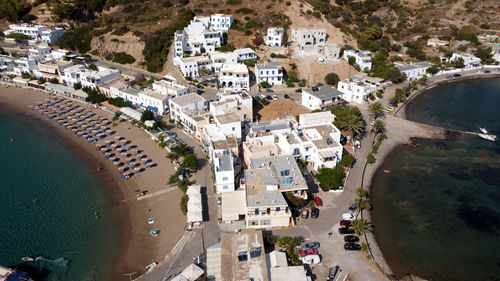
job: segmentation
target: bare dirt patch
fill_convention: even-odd
[[[259,106],[257,108],[257,116],[259,116],[259,121],[268,121],[278,119],[280,119],[291,116],[295,116],[306,113],[310,113],[310,110],[306,108],[292,100],[288,99],[281,100],[276,100],[270,101],[268,105],[264,106],[265,107]]]
[[[91,42],[91,46],[93,50],[98,52],[99,56],[104,57],[108,54],[113,53],[124,52],[133,56],[137,60],[131,65],[137,66],[144,61],[144,57],[142,53],[145,43],[141,41],[139,37],[133,35],[131,31],[121,36],[113,35],[110,33],[97,37],[94,37]]]

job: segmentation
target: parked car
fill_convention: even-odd
[[[352,235],[346,235],[348,236],[344,236],[344,241],[347,242],[357,242],[359,241],[359,237]]]
[[[309,256],[302,257],[302,263],[305,264],[319,264],[321,261],[321,259],[319,255],[307,255]]]
[[[391,111],[395,110],[395,108],[391,106],[388,105],[386,108],[387,110]]]
[[[289,99],[291,97],[287,94],[285,94],[284,97],[285,99]]]
[[[309,210],[307,209],[303,209],[301,214],[301,218],[306,219],[308,218],[309,214]]]
[[[452,77],[460,77],[463,75],[456,73],[452,75],[454,76]]]
[[[355,232],[356,231],[350,228],[344,227],[343,228],[339,228],[339,234],[354,234]]]
[[[272,99],[274,100],[278,100],[278,99],[277,95],[272,95]]]
[[[301,250],[314,249],[316,249],[320,247],[320,243],[318,242],[310,242],[308,243],[307,243],[301,246]]]
[[[272,98],[269,94],[268,96],[266,96],[267,101],[268,100],[272,100]]]
[[[312,208],[311,211],[311,217],[314,218],[318,218],[319,216],[319,209],[317,208]]]
[[[271,89],[268,88],[264,91],[268,93],[272,93],[275,92]]]
[[[318,255],[318,253],[317,249],[305,249],[307,250],[302,250],[301,249],[300,254],[302,257],[312,255]]]
[[[197,84],[196,87],[199,89],[203,89],[204,88],[201,84]]]
[[[351,243],[349,242],[344,244],[344,249],[347,250],[361,250],[361,246],[360,245],[356,243]]]
[[[354,213],[355,212],[357,207],[355,203],[353,203],[348,209],[348,210],[350,213]]]
[[[323,57],[318,57],[314,59],[318,62],[324,62],[325,60],[325,58]]]
[[[261,99],[266,99],[266,95],[262,94],[260,96]]]
[[[340,222],[340,226],[343,227],[350,227],[352,226],[352,222],[349,220],[341,220]]]
[[[351,221],[355,219],[356,217],[351,213],[346,213],[342,214],[342,220],[347,220]]]
[[[491,71],[489,70],[485,70],[484,73],[491,73]]]
[[[295,90],[295,92],[300,93],[303,91],[301,90],[303,89],[299,88]]]
[[[322,201],[319,197],[315,196],[313,198],[314,203],[315,201],[316,206],[323,206],[323,202]]]
[[[327,281],[333,281],[335,278],[340,269],[338,265],[334,267],[331,267],[329,270],[329,274],[327,278]]]

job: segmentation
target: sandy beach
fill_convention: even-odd
[[[175,188],[169,187],[167,183],[169,176],[174,172],[174,168],[169,159],[165,157],[167,153],[155,143],[147,133],[128,122],[120,122],[111,129],[117,132],[114,136],[122,136],[129,140],[146,154],[157,166],[149,169],[126,180],[120,177],[117,167],[109,160],[105,159],[103,154],[96,149],[96,145],[74,135],[72,131],[59,125],[53,120],[48,119],[29,107],[45,100],[51,96],[44,92],[14,87],[6,88],[0,85],[0,103],[17,113],[41,122],[56,135],[61,139],[61,143],[68,146],[80,156],[82,161],[87,162],[90,167],[94,166],[98,177],[112,205],[103,208],[111,208],[115,213],[120,225],[120,248],[114,263],[112,280],[130,280],[126,273],[137,272],[132,278],[136,278],[146,271],[145,267],[153,261],[161,262],[175,245],[184,232],[186,217],[180,212],[179,203],[183,192]],[[105,110],[97,109],[84,103],[72,102],[98,115],[112,120],[113,115]],[[146,200],[136,200],[136,189],[147,190],[150,195]],[[149,234],[150,229],[160,229],[160,235],[152,238]],[[147,223],[148,218],[154,218],[155,222],[152,226]]]

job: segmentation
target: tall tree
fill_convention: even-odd
[[[369,104],[368,108],[371,114],[373,114],[373,120],[375,120],[379,115],[383,115],[383,107],[381,103],[380,102],[377,102]]]
[[[374,124],[374,129],[376,134],[378,134],[384,131],[385,129],[385,124],[380,120],[376,120]]]

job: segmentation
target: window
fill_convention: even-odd
[[[232,131],[235,131],[235,127],[232,127]]]
[[[293,153],[295,155],[301,154],[300,153],[300,149],[298,148],[294,148]]]
[[[238,260],[239,262],[243,262],[248,260],[248,256],[247,251],[240,251],[242,252],[238,252]]]
[[[223,181],[227,181],[228,179],[228,177],[223,177]]]
[[[290,172],[289,170],[283,170],[280,172],[281,176],[288,176]]]
[[[250,257],[253,258],[260,257],[261,255],[261,247],[255,247],[250,249]]]
[[[255,210],[255,215],[258,215],[259,214],[259,210],[257,207]]]
[[[276,207],[276,212],[280,212],[280,207]]]

